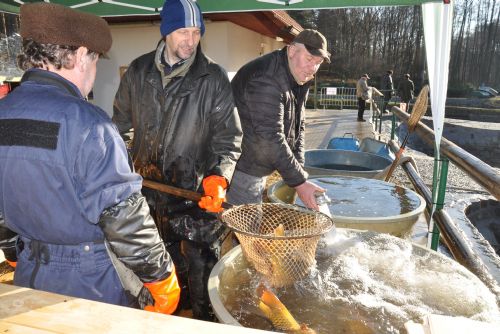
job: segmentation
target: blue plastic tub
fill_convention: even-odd
[[[327,149],[335,149],[353,151],[359,151],[360,144],[358,139],[354,137],[352,133],[345,133],[343,137],[335,137],[330,140],[328,144]]]

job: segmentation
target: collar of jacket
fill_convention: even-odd
[[[79,90],[75,85],[61,76],[53,72],[45,70],[39,69],[34,68],[29,70],[24,73],[21,79],[21,83],[25,82],[32,81],[36,82],[40,84],[56,86],[57,87],[68,92],[69,94],[81,99],[84,99]]]
[[[176,76],[185,76],[178,92],[179,96],[188,95],[193,90],[197,88],[197,84],[196,81],[200,78],[209,74],[208,66],[209,62],[207,57],[203,54],[200,43],[197,48],[195,56],[191,63],[186,62],[180,69],[183,69],[185,65],[189,68],[181,75],[177,74]],[[165,44],[164,40],[159,42],[155,55],[155,63],[152,69],[152,72],[148,73],[146,80],[154,87],[160,90],[164,88],[163,81],[164,72],[159,58],[158,57],[162,55]]]
[[[185,60],[181,65],[176,68],[169,74],[165,74],[165,66],[162,60],[164,58],[167,51],[166,48],[166,43],[162,40],[158,46],[155,55],[155,65],[161,75],[162,85],[165,88],[172,79],[176,77],[184,77],[188,71],[192,64],[196,56],[196,49],[195,52],[191,57]]]

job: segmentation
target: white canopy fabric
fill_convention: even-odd
[[[257,11],[262,10],[274,10],[278,9],[287,10],[315,9],[357,7],[380,6],[402,6],[419,5],[430,2],[440,2],[443,0],[331,0],[197,0],[204,13],[225,12]],[[102,16],[154,15],[159,13],[163,7],[164,0],[0,0],[0,11],[14,12],[18,14],[20,5],[27,3],[45,1],[65,5]]]
[[[428,73],[430,86],[431,107],[433,119],[433,124],[435,135],[436,153],[439,157],[439,149],[442,136],[445,112],[445,107],[449,69],[449,59],[451,43],[453,8],[452,4],[434,3],[422,4],[423,19]]]

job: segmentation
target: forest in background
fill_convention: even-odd
[[[353,86],[362,73],[368,73],[371,78],[370,85],[378,86],[380,78],[389,68],[394,70],[393,79],[397,83],[405,73],[409,73],[418,88],[426,82],[425,48],[421,6],[404,6],[402,7],[382,7],[350,8],[325,10],[289,11],[287,12],[305,28],[319,29],[326,37],[332,52],[332,64],[323,64],[318,75],[318,83],[323,86]],[[500,91],[500,1],[492,0],[454,0],[454,15],[449,77],[449,96],[463,96],[483,83]],[[14,15],[1,13],[0,50],[0,72],[18,72],[15,68],[15,56],[20,50],[20,38],[15,36],[19,28],[18,18]]]
[[[371,78],[370,84],[378,86],[380,78],[389,68],[394,70],[393,80],[397,83],[405,73],[409,73],[418,88],[427,81],[424,36],[421,6],[405,6],[403,7],[385,7],[351,8],[324,10],[288,11],[288,14],[305,28],[314,28],[323,33],[327,39],[332,53],[332,64],[323,64],[317,77],[320,85],[352,86],[362,73],[368,73]],[[449,96],[462,96],[482,84],[498,89],[500,85],[500,3],[495,0],[455,0],[454,5],[454,15],[449,77]]]

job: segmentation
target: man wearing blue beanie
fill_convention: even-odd
[[[199,203],[151,189],[143,188],[160,233],[174,262],[181,289],[180,309],[192,308],[194,318],[204,320],[214,320],[208,296],[207,284],[210,271],[218,260],[222,240],[228,235],[228,231],[217,219],[215,212],[220,212],[228,185],[231,180],[236,162],[239,158],[242,135],[240,121],[233,100],[230,83],[224,70],[203,54],[199,41],[205,30],[200,7],[193,0],[167,0],[162,8],[160,30],[162,37],[155,50],[136,59],[132,62],[123,76],[115,98],[113,119],[124,139],[129,142],[135,168],[144,178],[176,187],[199,192],[205,194]],[[129,134],[133,129],[133,137]]]
[[[163,8],[160,14],[161,18],[161,22],[160,31],[162,36],[165,37],[175,30],[186,27],[196,27],[200,29],[201,35],[205,33],[205,28],[201,11],[197,3],[195,2],[180,0],[182,1],[167,0],[164,4]]]

